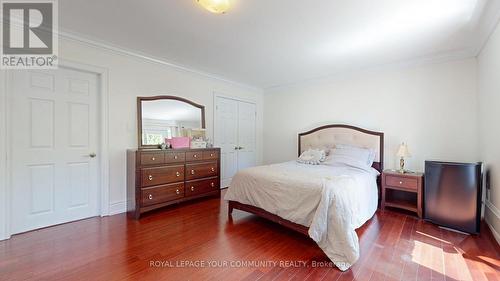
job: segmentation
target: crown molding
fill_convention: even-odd
[[[90,39],[82,35],[72,31],[63,30],[59,29],[58,33],[59,37],[68,40],[83,44],[89,46],[104,49],[113,53],[137,58],[176,69],[182,71],[227,83],[243,88],[254,91],[263,92],[263,89],[252,85],[232,80],[216,75],[189,67],[176,63],[132,49],[130,49],[95,39]]]

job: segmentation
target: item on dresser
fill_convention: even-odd
[[[207,142],[202,139],[195,139],[197,140],[192,140],[190,146],[192,149],[199,148],[207,148]]]
[[[393,207],[417,213],[418,217],[422,219],[422,204],[423,182],[423,173],[415,173],[409,172],[402,174],[398,171],[389,170],[385,170],[382,174],[382,192],[381,209],[383,210],[387,207]]]
[[[188,137],[173,137],[170,139],[165,140],[170,143],[170,144],[173,149],[188,148],[190,147],[190,138]]]
[[[208,196],[220,196],[220,149],[216,148],[205,149],[151,150],[127,150],[127,169],[128,173],[127,184],[127,211],[130,216],[138,219],[143,213],[177,203]]]

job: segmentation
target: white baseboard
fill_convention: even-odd
[[[492,226],[488,224],[488,226],[490,230],[498,244],[500,244],[500,235]]]
[[[127,209],[126,202],[127,201],[122,201],[124,202],[119,202],[111,203],[109,207],[109,216],[114,215],[122,213],[125,213]]]
[[[486,206],[496,218],[497,221],[500,221],[500,210],[495,206],[488,200],[487,200],[485,204]],[[486,222],[493,235],[498,243],[500,244],[500,233],[497,231],[500,231],[500,230],[495,229],[494,223],[488,221],[488,220],[486,216]]]

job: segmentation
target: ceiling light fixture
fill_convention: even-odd
[[[230,6],[230,0],[196,0],[199,4],[209,11],[213,13],[222,14],[226,13]]]

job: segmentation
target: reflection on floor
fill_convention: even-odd
[[[235,210],[232,221],[227,219],[227,204],[217,197],[152,213],[139,221],[128,220],[124,214],[103,218],[95,218],[53,227],[18,235],[7,241],[0,242],[0,280],[75,280],[250,280],[466,280],[499,280],[500,254],[487,230],[483,229],[480,236],[468,236],[444,230],[406,215],[390,211],[378,212],[373,219],[359,230],[361,251],[361,258],[348,272],[342,272],[331,266],[326,257],[313,241],[306,237],[254,216]]]

